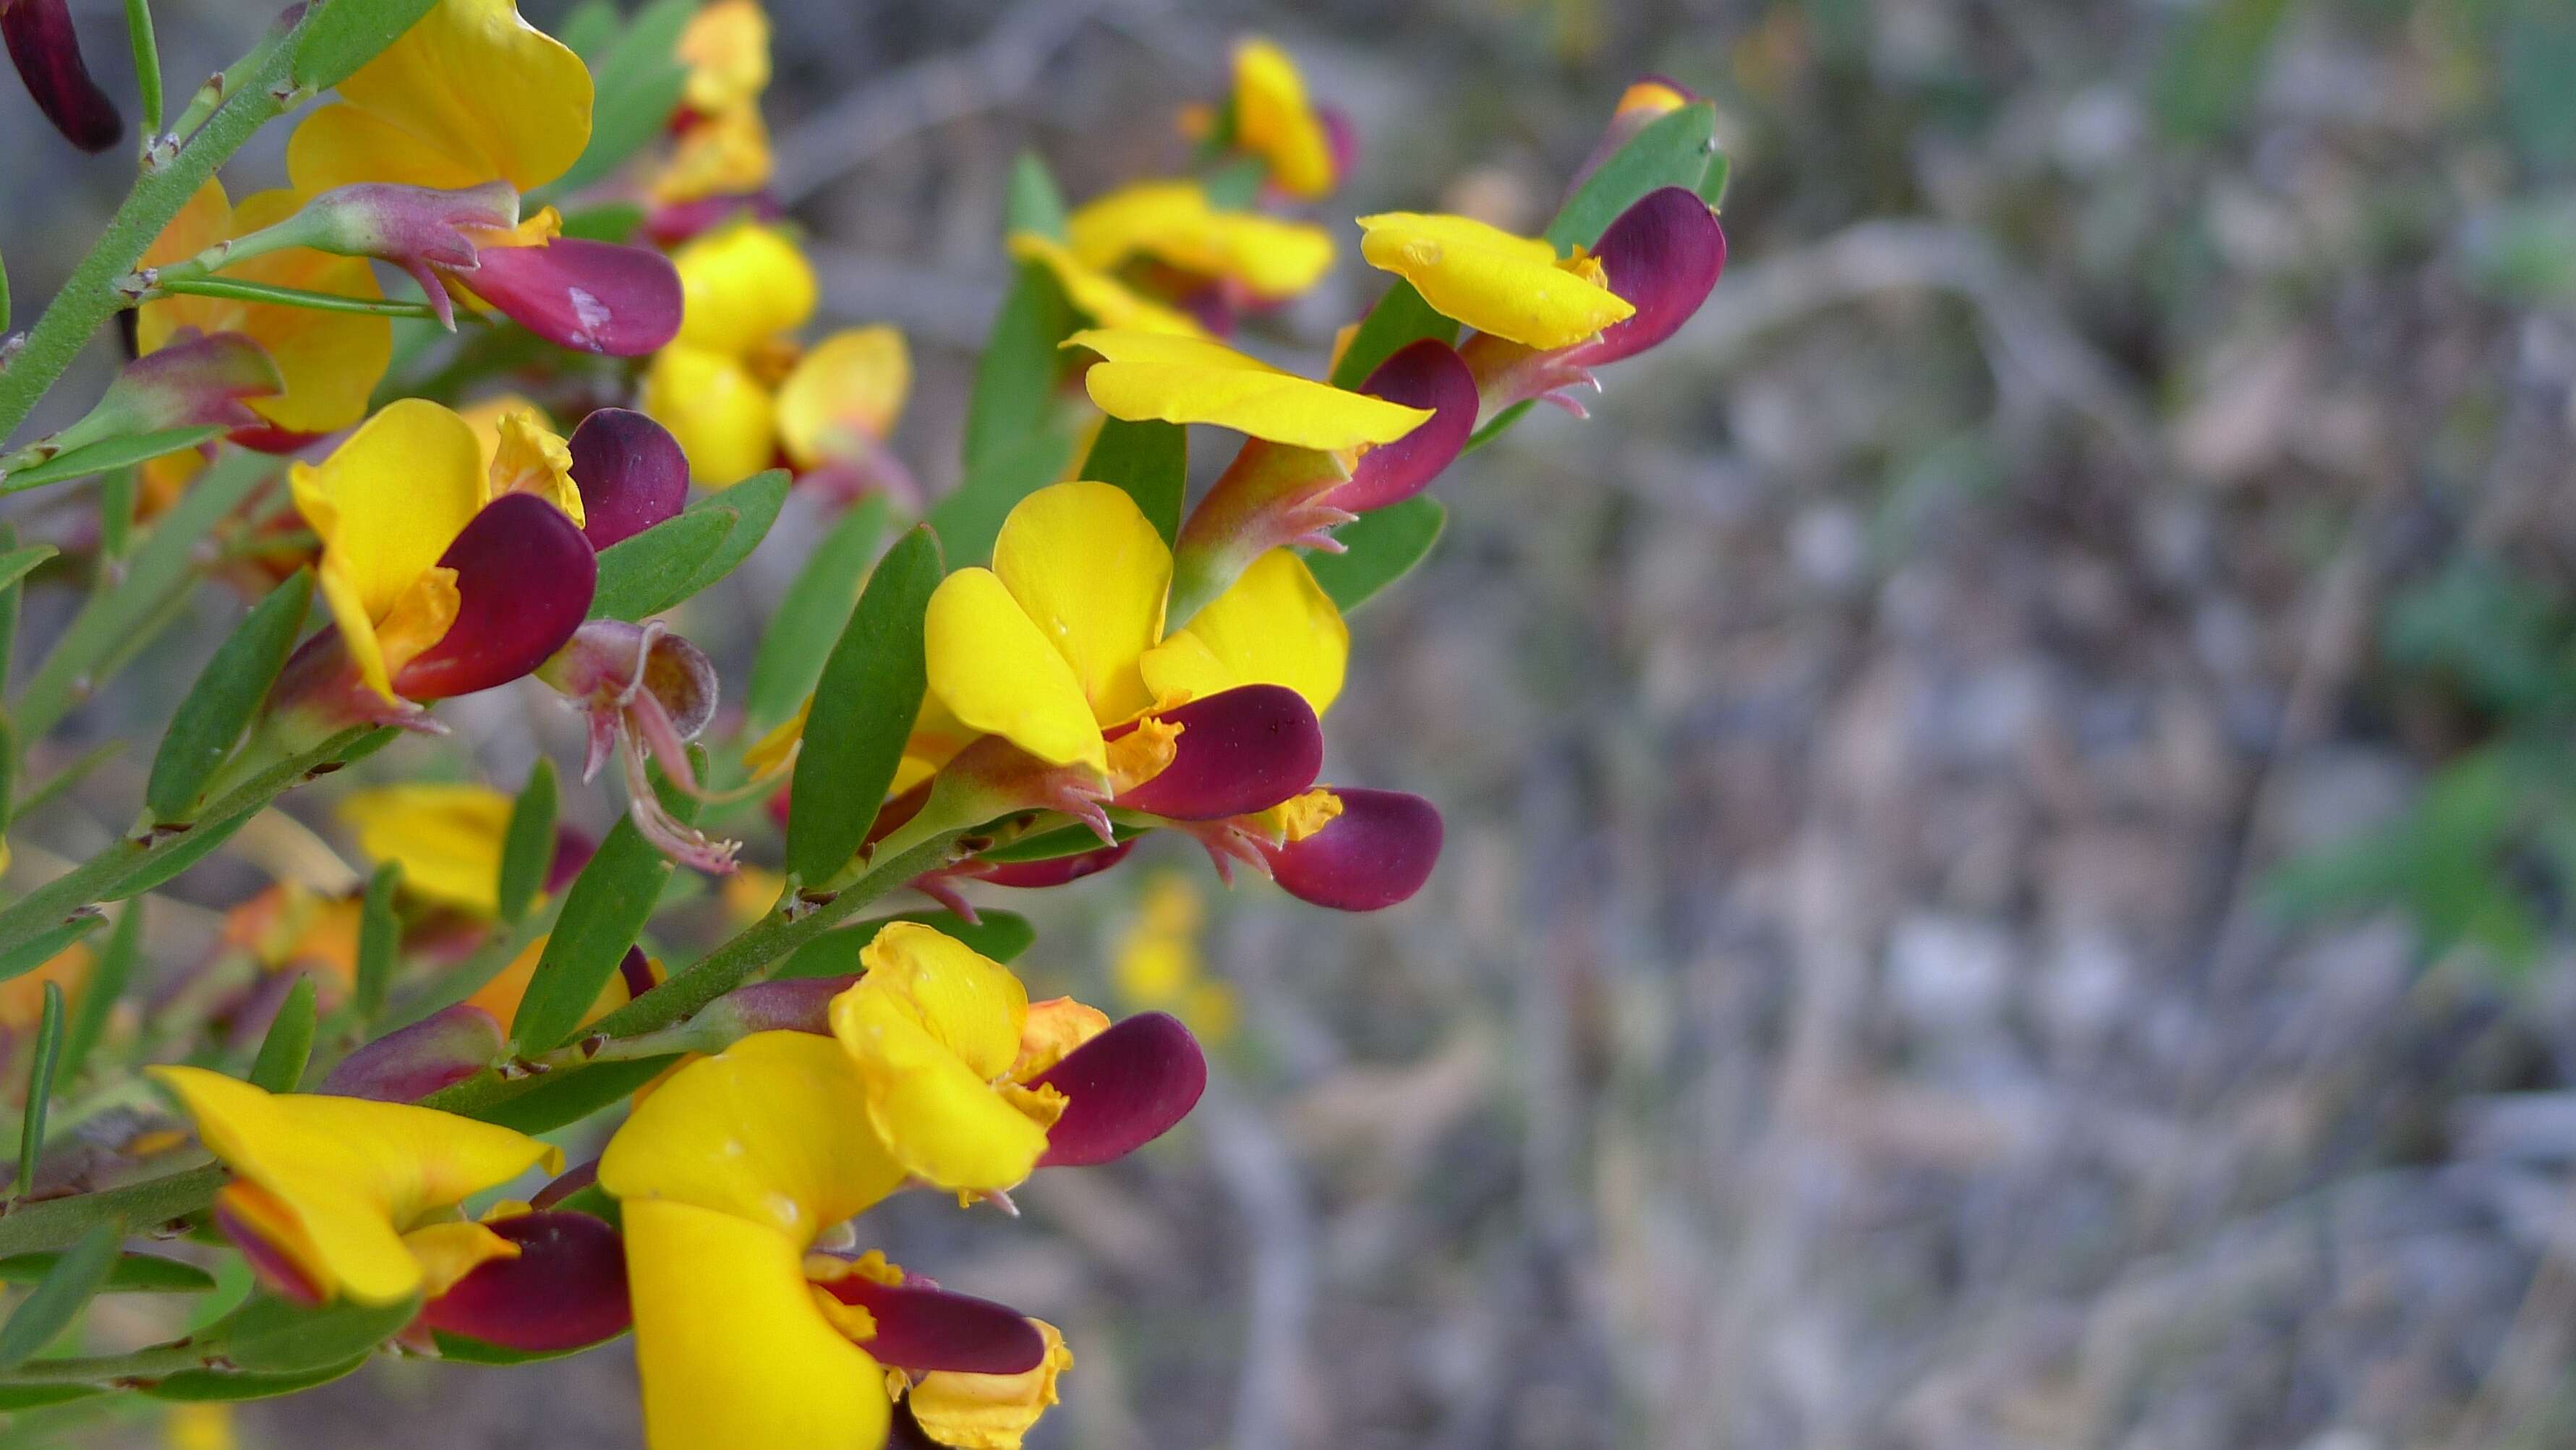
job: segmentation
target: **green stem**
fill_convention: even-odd
[[[153,294],[184,294],[297,307],[316,311],[431,320],[437,320],[437,314],[425,303],[352,297],[339,294],[211,276],[170,276],[164,273],[153,282]]]
[[[126,303],[115,283],[129,272],[193,194],[259,128],[283,112],[276,90],[287,78],[292,47],[271,43],[235,94],[223,102],[164,168],[141,176],[102,234],[25,337],[23,346],[0,374],[0,439],[14,433],[100,327]],[[323,7],[309,7],[308,17]]]
[[[164,99],[162,76],[150,0],[126,0],[126,14],[140,101],[140,163],[147,173],[156,167],[154,149],[162,133]]]
[[[207,1367],[218,1350],[210,1343],[184,1340],[116,1355],[71,1357],[29,1361],[12,1370],[0,1372],[0,1386],[90,1385],[111,1388],[134,1382],[156,1381],[174,1374]]]
[[[204,1209],[230,1175],[220,1164],[209,1164],[95,1193],[21,1203],[0,1214],[0,1255],[64,1248],[77,1241],[95,1223],[117,1217],[140,1230]]]

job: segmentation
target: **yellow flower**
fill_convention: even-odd
[[[503,841],[514,804],[509,795],[480,784],[415,783],[356,791],[339,802],[336,813],[356,832],[361,848],[371,860],[399,862],[406,891],[489,918],[494,911]]]
[[[1336,180],[1337,166],[1330,137],[1320,116],[1309,102],[1302,78],[1287,53],[1269,41],[1253,37],[1238,44],[1234,56],[1233,118],[1235,144],[1265,160],[1275,184],[1288,194],[1310,200],[1329,194]]]
[[[909,1389],[912,1415],[934,1442],[961,1450],[1020,1450],[1024,1437],[1047,1408],[1058,1402],[1057,1379],[1075,1364],[1056,1327],[1042,1320],[1030,1319],[1045,1340],[1045,1359],[1035,1368],[1013,1375],[935,1371],[925,1375]]]
[[[591,132],[592,80],[580,57],[521,18],[512,0],[439,0],[421,20],[337,87],[339,99],[301,121],[288,144],[288,172],[295,189],[307,195],[359,182],[387,182],[456,190],[502,178],[525,193],[560,177],[585,149]]]
[[[321,434],[357,423],[391,359],[391,331],[389,318],[174,293],[142,304],[136,315],[138,352],[150,355],[182,328],[243,334],[259,344],[275,362],[285,386],[277,396],[249,400],[247,405],[283,431]],[[140,265],[149,268],[183,262],[211,246],[261,230],[295,213],[303,198],[283,189],[255,193],[234,207],[219,181],[210,179],[199,188],[146,252]],[[331,255],[304,248],[289,248],[243,260],[226,268],[227,277],[372,301],[382,296],[367,259]]]
[[[1211,341],[1144,332],[1097,329],[1075,333],[1063,346],[1087,348],[1104,359],[1087,369],[1084,383],[1093,402],[1115,418],[1213,424],[1285,445],[1323,451],[1341,451],[1396,441],[1433,416],[1430,410],[1409,407],[1302,378]]]
[[[1038,262],[1050,272],[1074,309],[1101,327],[1199,337],[1207,336],[1198,322],[1185,313],[1141,295],[1105,271],[1084,263],[1062,243],[1029,232],[1011,235],[1007,246],[1013,258]]]
[[[392,675],[444,636],[461,607],[454,570],[437,566],[443,552],[483,506],[485,472],[473,430],[457,414],[433,402],[404,398],[378,412],[319,465],[294,464],[289,486],[298,508],[323,543],[317,581],[365,684],[393,703]]]
[[[1349,656],[1349,631],[1338,610],[1294,551],[1282,547],[1260,555],[1222,594],[1138,662],[1144,682],[1158,699],[1197,698],[1253,683],[1279,684],[1297,690],[1320,719],[1339,696]]]
[[[1408,279],[1436,311],[1483,332],[1544,351],[1573,345],[1634,314],[1634,307],[1607,286],[1597,262],[1580,254],[1561,260],[1546,241],[1521,237],[1471,218],[1440,214],[1384,213],[1357,219],[1364,232],[1362,251],[1370,265]]]
[[[228,1232],[310,1297],[389,1305],[421,1293],[436,1295],[483,1261],[516,1255],[516,1247],[486,1227],[456,1217],[458,1203],[540,1164],[559,1171],[560,1151],[515,1131],[411,1105],[302,1094],[273,1095],[253,1085],[193,1067],[159,1066],[146,1069],[190,1115],[205,1146],[236,1174],[216,1203]]]
[[[690,18],[675,49],[678,58],[688,69],[683,99],[690,109],[711,116],[754,106],[771,79],[771,25],[758,0],[713,0]]]
[[[676,204],[712,196],[734,196],[755,192],[766,186],[775,171],[775,160],[765,120],[754,106],[712,114],[691,123],[677,136],[671,156],[654,174],[650,189],[655,201]]]
[[[911,384],[911,360],[903,334],[889,326],[874,326],[835,332],[806,353],[781,385],[775,399],[778,434],[785,451],[799,469],[810,469],[828,460],[867,454],[886,439],[902,412]]]
[[[775,405],[771,394],[741,361],[724,353],[674,343],[658,351],[649,367],[642,392],[642,410],[666,427],[682,447],[695,480],[708,487],[726,487],[766,468],[774,455],[776,426]]]
[[[743,359],[769,340],[798,328],[811,317],[819,296],[814,270],[788,232],[781,228],[744,219],[692,240],[672,254],[684,292],[684,317],[675,343]]]
[[[1074,211],[1067,221],[1068,245],[1083,266],[1104,271],[1140,254],[1196,275],[1234,282],[1260,300],[1279,300],[1304,291],[1328,272],[1334,256],[1332,237],[1323,228],[1247,212],[1214,209],[1203,187],[1187,180],[1137,183],[1097,198]]]

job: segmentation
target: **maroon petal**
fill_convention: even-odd
[[[1635,307],[1633,315],[1605,329],[1598,339],[1570,350],[1571,360],[1589,368],[1637,355],[1667,338],[1695,314],[1718,279],[1726,258],[1725,236],[1714,214],[1698,196],[1682,187],[1667,187],[1648,194],[1622,213],[1606,230],[1596,251],[1612,290]]]
[[[596,559],[588,540],[557,507],[536,495],[513,493],[496,499],[479,512],[443,553],[439,565],[457,571],[460,614],[439,642],[410,662],[394,680],[396,693],[407,699],[427,702],[495,687],[525,676],[561,648],[585,619],[596,582]]]
[[[661,254],[642,247],[559,237],[541,246],[484,248],[477,269],[453,275],[477,295],[531,331],[568,348],[623,357],[644,356],[662,347],[676,334],[682,317],[682,291],[674,265]]]
[[[619,976],[630,998],[640,997],[659,985],[650,959],[640,945],[630,945],[619,964]]]
[[[85,152],[101,152],[117,144],[122,136],[122,123],[113,103],[87,72],[65,0],[0,0],[0,34],[26,87],[40,109],[66,138]]]
[[[521,1249],[517,1258],[488,1260],[422,1308],[421,1321],[429,1327],[527,1353],[558,1353],[598,1343],[625,1331],[631,1322],[621,1236],[603,1220],[573,1212],[539,1211],[493,1221],[486,1226]]]
[[[1040,1167],[1085,1166],[1112,1161],[1154,1140],[1182,1120],[1198,1101],[1206,1085],[1206,1059],[1184,1024],[1164,1013],[1146,1013],[1122,1019],[1083,1044],[1029,1084],[1056,1088],[1068,1098],[1064,1113],[1048,1131],[1048,1146]]]
[[[572,477],[580,493],[586,522],[583,530],[595,549],[603,549],[677,515],[685,504],[689,481],[688,462],[679,444],[667,430],[644,413],[608,407],[594,411],[582,420],[568,440]]]
[[[1310,787],[1323,762],[1323,742],[1315,714],[1296,690],[1263,683],[1222,691],[1158,713],[1163,720],[1181,727],[1172,763],[1152,778],[1115,799],[1117,806],[1178,820],[1220,819],[1266,810]]]
[[[232,429],[226,436],[227,440],[247,450],[278,456],[291,456],[302,452],[330,435],[323,433],[302,432],[268,425]]]
[[[492,1014],[472,1004],[457,1004],[355,1049],[330,1072],[320,1090],[326,1094],[408,1104],[476,1073],[500,1056],[507,1036]]]
[[[1016,888],[1044,888],[1058,886],[1105,871],[1118,864],[1132,851],[1135,841],[1130,839],[1117,844],[1072,855],[1036,861],[991,864],[960,873],[987,884]]]
[[[542,888],[549,894],[565,889],[574,880],[596,852],[597,843],[585,833],[569,825],[558,825],[555,847]]]
[[[760,192],[708,196],[679,202],[657,204],[648,210],[642,224],[645,237],[660,247],[673,248],[742,214],[761,222],[775,221],[785,214],[782,206],[771,192]]]
[[[1343,806],[1342,814],[1313,834],[1283,846],[1262,848],[1278,884],[1303,901],[1343,911],[1374,911],[1408,900],[1425,883],[1438,857],[1443,834],[1441,818],[1430,802],[1407,793],[1364,789],[1334,789]]]
[[[876,1335],[861,1346],[881,1362],[914,1373],[945,1371],[986,1374],[1018,1374],[1038,1367],[1045,1355],[1044,1336],[1026,1319],[1010,1307],[917,1282],[891,1287],[854,1272],[820,1287],[843,1302],[865,1308],[876,1323]]]
[[[1399,350],[1373,371],[1359,391],[1408,406],[1434,410],[1434,416],[1402,438],[1363,453],[1354,468],[1351,481],[1332,490],[1324,499],[1332,506],[1359,514],[1397,502],[1423,489],[1457,457],[1475,428],[1480,399],[1475,377],[1453,349],[1437,340],[1424,339]]]

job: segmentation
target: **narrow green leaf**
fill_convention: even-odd
[[[1717,156],[1714,102],[1700,101],[1678,108],[1648,124],[1598,167],[1565,203],[1544,234],[1560,251],[1573,246],[1593,247],[1617,216],[1650,192],[1672,185],[1698,192]]]
[[[980,853],[978,859],[992,864],[1014,864],[1053,860],[1102,849],[1100,839],[1087,826],[1073,825],[1038,833]],[[1113,822],[1111,835],[1121,843],[1146,833],[1146,828]]]
[[[297,86],[317,92],[337,85],[392,43],[429,11],[436,0],[330,0],[297,29],[289,72]]]
[[[1713,210],[1721,210],[1731,176],[1731,157],[1721,150],[1713,157],[1696,190],[1701,199]]]
[[[4,714],[0,714],[0,833],[4,833],[16,814],[12,805],[16,791],[20,754],[15,728]]]
[[[688,73],[675,54],[679,36],[699,7],[699,0],[655,0],[643,7],[591,67],[594,78],[591,136],[581,156],[566,174],[541,192],[542,200],[565,197],[609,175],[662,133],[681,98]]]
[[[0,1386],[0,1411],[36,1410],[92,1398],[111,1393],[100,1386],[81,1384],[24,1384]],[[24,1436],[34,1429],[25,1419],[12,1422],[12,1428]],[[43,1440],[23,1440],[15,1443],[43,1444]]]
[[[552,31],[557,40],[583,58],[595,74],[604,62],[608,52],[625,30],[615,0],[582,0],[559,20]]]
[[[61,1060],[56,1072],[58,1081],[73,1082],[101,1040],[139,960],[145,900],[139,898],[123,907],[74,999],[64,1035]]]
[[[1031,493],[1063,477],[1077,441],[1069,427],[1046,422],[971,468],[956,489],[936,503],[928,519],[940,538],[947,557],[959,567],[986,562],[1008,512]]]
[[[156,754],[145,795],[146,810],[158,821],[183,821],[257,714],[299,636],[312,595],[313,574],[300,569],[254,605],[211,658],[173,716]]]
[[[644,208],[634,203],[606,203],[585,208],[564,216],[560,235],[571,238],[621,244],[630,243],[646,218]]]
[[[431,320],[437,315],[426,301],[354,297],[345,294],[250,281],[235,277],[215,276],[176,279],[162,284],[162,292],[299,308],[329,313]]]
[[[1023,151],[1015,158],[1005,199],[1004,224],[1007,233],[1031,232],[1060,242],[1066,237],[1067,207],[1060,189],[1044,160],[1032,152]]]
[[[9,493],[117,469],[196,446],[224,431],[218,426],[201,426],[162,430],[106,440],[70,450],[27,468],[0,476],[0,493]]]
[[[566,893],[563,906],[511,1025],[512,1043],[522,1053],[540,1053],[561,1044],[579,1029],[581,1019],[645,928],[674,867],[672,861],[643,837],[630,815],[622,816]],[[680,791],[663,788],[661,799],[674,816],[685,822],[695,816],[696,801]]]
[[[381,1014],[396,958],[400,927],[395,911],[395,899],[403,875],[400,861],[390,859],[380,863],[368,879],[362,900],[351,1006],[361,1024],[372,1026]]]
[[[1013,448],[1049,422],[1058,385],[1069,364],[1057,345],[1074,330],[1075,316],[1054,278],[1036,263],[1022,263],[993,321],[977,364],[964,435],[964,459],[970,480],[987,461]]]
[[[100,549],[107,558],[121,559],[130,549],[136,498],[136,479],[132,467],[120,467],[104,474],[97,492],[97,503],[100,519]]]
[[[33,570],[59,554],[59,548],[49,544],[38,544],[9,550],[0,554],[0,586],[16,583]]]
[[[927,687],[922,618],[943,573],[939,540],[927,527],[916,527],[899,540],[880,562],[827,661],[818,685],[792,783],[792,809],[786,834],[785,869],[808,882],[824,882],[855,854],[883,801]]]
[[[115,1264],[125,1233],[120,1222],[99,1222],[58,1259],[0,1329],[0,1370],[15,1370],[48,1345],[72,1323],[102,1287]]]
[[[497,914],[500,921],[512,924],[522,919],[541,893],[555,855],[559,806],[557,775],[552,760],[540,756],[514,803],[503,843],[496,893]]]
[[[1081,478],[1112,484],[1129,494],[1169,547],[1176,541],[1187,484],[1186,428],[1156,419],[1132,422],[1113,418],[1105,421],[1080,471]]]
[[[0,691],[5,691],[8,686],[21,603],[25,570],[0,585]],[[10,550],[8,558],[15,559],[27,551],[17,548],[18,534],[14,523],[0,519],[0,547]],[[39,544],[36,548],[50,548]]]
[[[508,1348],[470,1337],[441,1330],[431,1332],[441,1362],[506,1367],[565,1358],[597,1346],[582,1346],[550,1351],[527,1351]]]
[[[889,507],[882,496],[872,495],[844,513],[817,546],[774,611],[755,655],[745,694],[746,727],[757,735],[790,719],[821,675],[826,657],[846,625],[885,530]]]
[[[791,487],[791,476],[783,469],[770,469],[727,487],[718,497],[739,516],[737,523],[690,575],[682,593],[663,609],[712,587],[748,559],[770,533]]]
[[[141,1393],[151,1399],[179,1403],[240,1402],[295,1394],[347,1376],[366,1364],[372,1356],[371,1349],[334,1364],[295,1373],[249,1373],[236,1370],[205,1369],[181,1371],[139,1388]]]
[[[515,1096],[474,1114],[477,1119],[532,1135],[550,1132],[581,1120],[622,1101],[677,1060],[676,1055],[588,1065],[546,1075]]]
[[[706,501],[598,553],[597,583],[588,617],[639,620],[674,603],[674,583],[687,579],[720,547],[740,519],[738,509]]]
[[[101,1288],[113,1292],[202,1293],[216,1288],[216,1280],[202,1268],[184,1261],[145,1253],[123,1253],[112,1261]],[[41,1251],[0,1257],[0,1283],[23,1284],[40,1282],[67,1255],[60,1251]]]
[[[1426,494],[1417,496],[1365,515],[1336,532],[1346,551],[1339,555],[1317,552],[1304,557],[1309,569],[1326,594],[1347,614],[1414,568],[1432,550],[1445,524],[1445,507]]]
[[[310,1056],[317,1025],[316,994],[312,977],[300,976],[275,1015],[247,1077],[251,1083],[272,1093],[291,1093],[298,1087]]]
[[[26,1086],[19,1149],[12,1190],[12,1200],[24,1198],[32,1186],[34,1172],[43,1150],[47,1117],[56,1082],[63,1031],[64,999],[60,984],[49,981],[43,985],[41,1014]],[[5,1342],[5,1333],[0,1333],[0,1342]]]
[[[117,1217],[149,1229],[206,1207],[231,1175],[220,1165],[212,1164],[89,1194],[23,1203],[0,1217],[0,1254],[67,1248],[98,1222]]]
[[[770,973],[770,980],[851,975],[860,972],[859,954],[887,924],[898,921],[919,922],[957,940],[996,962],[1009,964],[1035,942],[1035,928],[1026,918],[1007,911],[979,911],[980,921],[970,924],[947,911],[908,912],[863,921],[827,932],[793,952]]]
[[[0,953],[0,982],[12,979],[35,969],[103,924],[104,916],[94,910],[79,915]]]
[[[368,1352],[407,1325],[420,1309],[417,1297],[391,1304],[370,1305],[344,1299],[316,1308],[303,1308],[262,1294],[210,1328],[201,1336],[210,1348],[239,1369],[261,1375],[305,1374],[340,1364]]]
[[[1382,363],[1403,347],[1426,337],[1453,344],[1458,336],[1458,324],[1434,310],[1409,281],[1397,279],[1362,320],[1329,379],[1337,388],[1356,389]]]

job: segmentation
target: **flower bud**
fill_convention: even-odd
[[[300,213],[278,229],[321,251],[380,259],[400,267],[420,285],[442,324],[454,330],[450,300],[436,268],[474,270],[480,256],[475,233],[506,232],[519,224],[519,193],[509,182],[500,180],[456,190],[378,183],[360,183],[327,190],[311,198]]]
[[[254,428],[262,419],[244,404],[245,399],[277,396],[285,385],[271,356],[248,336],[230,331],[205,334],[183,327],[161,347],[125,365],[86,416],[27,451],[38,461],[109,439],[189,427]]]
[[[501,1057],[508,1035],[491,1013],[471,1004],[457,1004],[357,1048],[331,1071],[321,1086],[323,1094],[410,1104],[474,1074]]]
[[[689,462],[668,430],[643,413],[619,408],[602,408],[585,416],[567,441],[573,478],[585,506],[583,532],[595,549],[605,549],[678,514],[686,503]]]

